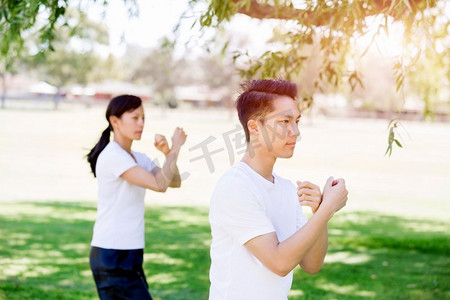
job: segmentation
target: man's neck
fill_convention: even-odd
[[[245,163],[249,166],[255,171],[263,177],[271,182],[274,182],[273,175],[272,175],[274,163],[275,163],[276,159],[275,157],[265,155],[261,155],[260,153],[251,153],[247,150],[242,160]]]

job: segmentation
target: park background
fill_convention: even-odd
[[[84,157],[107,125],[104,115],[108,99],[119,93],[136,93],[145,100],[146,126],[141,140],[133,147],[161,163],[164,157],[153,147],[154,134],[158,133],[170,138],[176,126],[182,126],[189,136],[179,158],[179,169],[187,177],[180,189],[170,190],[163,194],[147,191],[145,269],[153,296],[157,299],[206,299],[208,294],[209,248],[211,238],[207,216],[210,196],[218,179],[231,165],[240,160],[244,146],[239,141],[240,125],[232,106],[241,77],[235,65],[221,55],[223,49],[208,37],[196,38],[190,26],[182,25],[175,43],[168,37],[186,7],[185,1],[168,1],[166,5],[140,1],[140,17],[130,17],[125,6],[113,2],[108,6],[95,6],[87,15],[111,37],[108,41],[87,43],[65,37],[47,57],[33,61],[18,59],[15,66],[2,74],[2,108],[0,112],[0,299],[93,299],[97,297],[88,262],[89,244],[96,212],[96,182]],[[293,181],[307,180],[323,186],[328,176],[346,178],[350,199],[347,206],[334,217],[329,227],[330,247],[323,270],[314,277],[296,269],[290,299],[450,299],[450,137],[448,81],[437,90],[431,103],[425,103],[411,82],[397,92],[392,59],[400,48],[391,46],[397,38],[381,37],[376,47],[371,47],[362,59],[364,88],[329,87],[314,94],[314,104],[304,110],[300,124],[301,140],[297,145],[293,159],[277,161],[274,172]],[[258,56],[274,45],[269,41],[279,25],[238,16],[227,28],[225,38]],[[399,120],[396,136],[403,148],[395,146],[391,155],[386,155],[391,119]],[[305,90],[313,86],[306,73],[294,78]],[[315,57],[305,69],[312,71],[321,57]],[[64,62],[80,55],[71,65],[62,67]],[[431,83],[414,78],[424,86]],[[144,23],[150,19],[156,24]]]

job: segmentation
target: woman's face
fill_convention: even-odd
[[[140,140],[143,131],[145,119],[145,115],[142,105],[134,110],[123,113],[121,117],[116,119],[117,120],[116,125],[114,128],[114,134],[119,134],[128,139],[133,140]]]

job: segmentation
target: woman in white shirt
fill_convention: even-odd
[[[97,219],[94,226],[90,257],[90,264],[96,284],[100,299],[152,299],[142,266],[143,260],[144,236],[144,214],[145,210],[144,199],[146,189],[164,193],[168,187],[180,187],[182,181],[176,164],[179,152],[186,139],[186,135],[182,128],[176,128],[172,138],[172,147],[169,148],[166,138],[160,135],[155,135],[155,147],[164,153],[166,159],[162,168],[157,167],[145,154],[137,152],[131,150],[132,142],[141,139],[145,117],[141,99],[131,95],[124,95],[113,98],[110,102],[106,112],[106,118],[109,124],[103,132],[99,141],[90,152],[87,157],[94,175],[98,180],[98,198]],[[112,141],[109,140],[111,131],[115,134]]]

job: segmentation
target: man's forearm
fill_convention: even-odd
[[[307,257],[311,257],[312,252],[311,248],[318,247],[319,255],[312,256],[313,260],[309,260],[305,261],[306,268],[313,272],[317,272],[325,255],[327,244],[327,228],[328,222],[333,216],[338,211],[346,204],[348,192],[346,191],[344,179],[340,179],[333,185],[333,177],[329,177],[325,186],[321,204],[317,210],[307,223],[301,228],[284,241],[280,242],[275,232],[264,234],[256,237],[245,243],[246,248],[260,261],[273,272],[281,276],[285,276],[290,272]]]
[[[319,209],[304,226],[289,238],[278,245],[279,252],[285,260],[285,268],[290,271],[297,265],[301,263],[306,258],[310,256],[315,246],[321,251],[319,257],[326,252],[327,242],[327,225],[329,220],[333,214],[325,210]]]
[[[303,259],[300,263],[300,265],[304,271],[308,272],[313,274],[318,272],[321,268],[323,264],[324,260],[328,247],[328,231],[327,226],[320,234],[320,235],[316,241],[308,251]]]

